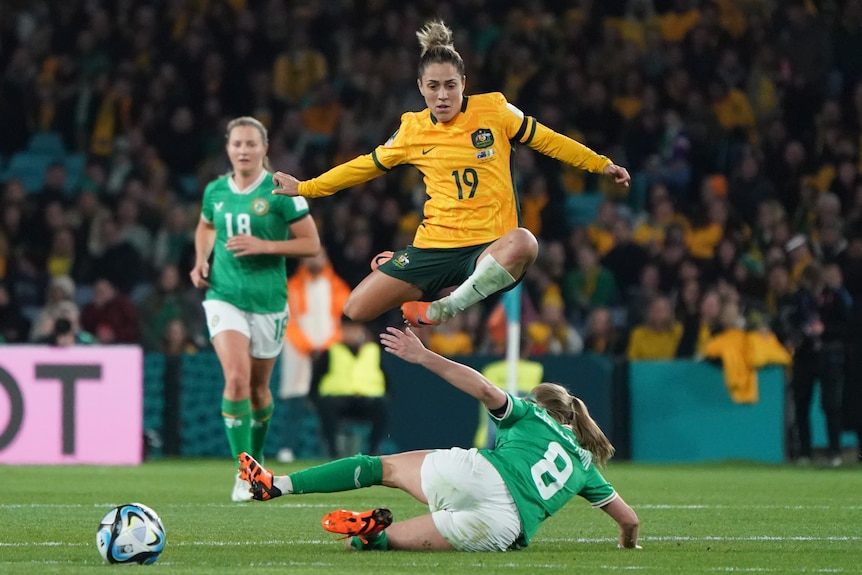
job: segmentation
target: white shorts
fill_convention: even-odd
[[[459,551],[506,551],[519,536],[522,530],[519,513],[511,494],[499,473],[476,449],[452,448],[430,452],[425,458],[420,471],[423,492],[426,496],[435,526],[446,541]]]
[[[211,339],[221,332],[231,330],[239,332],[249,338],[249,352],[252,357],[259,359],[268,359],[275,358],[281,353],[286,325],[289,315],[287,306],[283,312],[264,314],[253,313],[244,311],[229,303],[218,300],[204,300],[203,305],[207,320],[207,324]]]

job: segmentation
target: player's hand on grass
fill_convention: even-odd
[[[300,181],[291,175],[278,171],[273,176],[272,181],[277,187],[272,190],[272,194],[291,196],[291,197],[299,195],[298,189]]]
[[[422,357],[427,351],[423,344],[409,327],[402,331],[394,327],[386,327],[387,333],[381,333],[380,338],[381,344],[386,351],[402,359],[411,363],[419,363]]]
[[[262,254],[267,253],[267,246],[268,242],[254,236],[246,234],[237,234],[228,239],[225,246],[228,251],[232,252],[235,257],[241,257],[251,255]]]
[[[613,179],[616,184],[622,185],[625,187],[629,187],[631,179],[630,175],[626,168],[615,164],[610,164],[603,169],[603,174]]]
[[[191,280],[194,287],[199,288],[209,287],[208,276],[209,278],[210,267],[208,261],[204,261],[195,264],[194,268],[191,270],[190,275]]]

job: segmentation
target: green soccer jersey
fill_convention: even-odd
[[[212,181],[205,189],[202,205],[202,217],[215,226],[216,234],[209,280],[210,285],[205,298],[228,302],[242,310],[254,313],[276,313],[285,311],[287,299],[285,257],[264,254],[236,257],[224,246],[230,237],[241,233],[272,241],[282,241],[288,238],[290,224],[308,215],[308,201],[301,197],[290,197],[272,194],[271,175],[265,170],[259,179],[246,190],[239,190],[230,174]]]
[[[556,422],[545,410],[529,402],[510,395],[510,406],[506,414],[495,420],[497,431],[495,449],[479,450],[498,471],[509,489],[520,514],[523,531],[515,546],[522,547],[527,545],[543,520],[555,513],[576,495],[581,495],[595,507],[602,507],[616,497],[616,493],[592,462],[592,454],[580,445],[572,431]]]

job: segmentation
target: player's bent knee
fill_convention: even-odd
[[[348,299],[343,308],[343,314],[352,320],[358,322],[366,322],[374,319],[367,311],[361,303],[358,304]]]

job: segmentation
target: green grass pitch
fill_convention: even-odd
[[[233,503],[228,499],[233,478],[227,460],[161,460],[130,468],[0,466],[0,573],[107,573],[112,569],[146,569],[148,573],[182,574],[291,573],[374,575],[401,573],[442,575],[476,572],[513,575],[541,573],[767,573],[862,573],[862,464],[833,469],[731,463],[711,465],[650,466],[613,462],[604,473],[640,516],[642,551],[620,551],[615,546],[616,527],[611,519],[579,498],[544,524],[528,550],[502,553],[351,553],[319,524],[322,514],[339,507],[362,509],[388,505],[399,519],[424,513],[427,509],[401,492],[380,487],[337,494],[284,497],[270,502]],[[139,501],[158,511],[167,529],[167,546],[157,563],[146,567],[109,566],[101,560],[95,545],[95,531],[101,517],[116,504]],[[299,465],[274,465],[278,472],[294,471]]]

